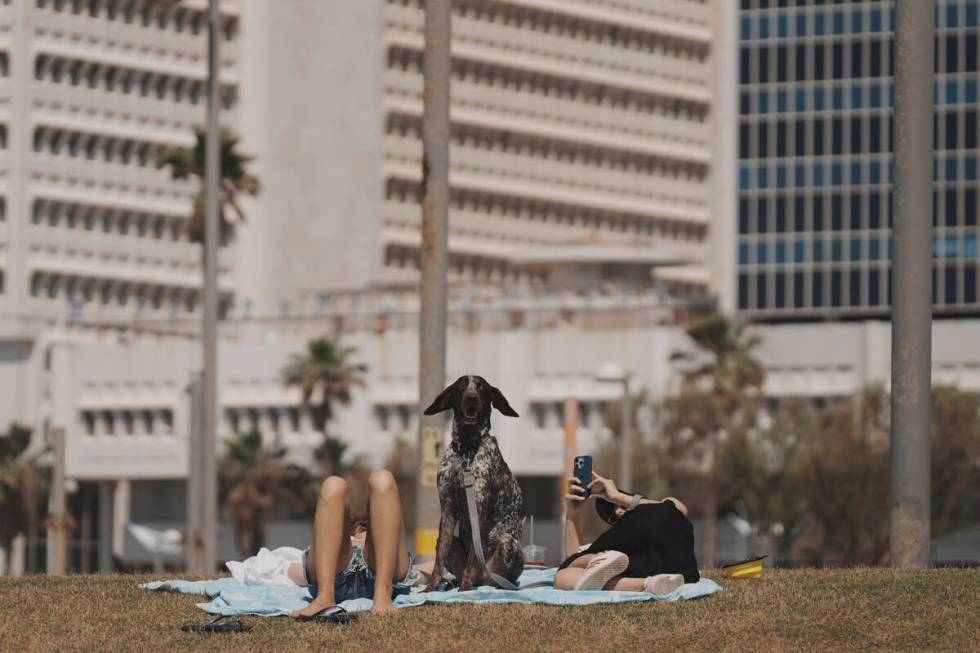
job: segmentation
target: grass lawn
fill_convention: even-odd
[[[772,651],[973,650],[980,648],[980,569],[911,572],[882,569],[766,571],[760,580],[726,580],[718,573],[706,574],[722,583],[725,592],[694,601],[671,603],[650,602],[588,607],[505,605],[424,606],[405,610],[389,618],[363,617],[350,626],[294,622],[287,618],[246,617],[255,629],[249,633],[205,636],[180,632],[180,624],[204,621],[207,615],[194,606],[201,597],[144,591],[136,587],[150,576],[92,576],[0,578],[0,651],[146,651],[223,650],[236,651],[303,650],[392,652],[455,651],[492,651],[496,653],[554,651],[616,652],[690,650]]]

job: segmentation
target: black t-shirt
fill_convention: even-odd
[[[623,573],[623,577],[638,578],[667,573],[683,575],[686,583],[697,582],[700,578],[694,550],[693,526],[684,514],[680,512],[672,501],[664,501],[660,503],[642,504],[627,512],[592,543],[588,549],[572,555],[561,564],[560,569],[567,567],[580,556],[612,550],[621,552],[629,556],[629,565]]]

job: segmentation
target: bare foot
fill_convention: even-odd
[[[331,598],[329,598],[322,594],[318,594],[307,606],[302,609],[293,611],[291,617],[312,616],[327,608],[332,607],[336,602]]]
[[[373,601],[373,605],[371,611],[373,615],[385,615],[392,614],[397,611],[397,609],[390,598],[384,599],[376,599]]]

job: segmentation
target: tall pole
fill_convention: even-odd
[[[53,553],[50,557],[51,563],[49,573],[55,575],[65,574],[67,570],[68,544],[68,523],[65,466],[66,462],[65,441],[65,430],[61,427],[54,427],[51,432],[53,438],[54,462],[52,474],[51,503],[52,507],[51,526],[52,531]]]
[[[202,556],[202,480],[203,473],[201,440],[202,436],[201,422],[202,418],[202,381],[200,372],[194,372],[189,389],[190,410],[189,431],[187,498],[186,511],[186,534],[185,545],[186,563],[188,571],[200,574],[205,572]]]
[[[632,433],[629,379],[629,373],[626,373],[622,380],[623,390],[623,395],[621,403],[621,440],[618,473],[619,477],[616,481],[619,487],[627,491],[633,491],[632,482]]]
[[[202,507],[201,512],[201,532],[202,540],[201,559],[205,572],[210,573],[215,571],[217,563],[217,490],[216,467],[217,357],[218,267],[219,213],[218,187],[221,174],[219,156],[220,59],[219,55],[220,29],[218,0],[209,0],[208,31],[208,89],[205,164],[204,294],[203,299],[203,359],[201,427],[201,462],[203,471],[201,482]]]
[[[423,199],[420,267],[421,275],[419,401],[422,407],[432,401],[444,387],[446,361],[448,237],[449,157],[450,118],[449,113],[451,63],[450,50],[451,26],[451,0],[425,0],[424,53],[423,67],[424,93],[422,132],[423,149],[422,174]],[[435,555],[439,512],[433,461],[439,461],[445,415],[422,416],[419,422],[418,454],[419,468],[417,477],[415,543],[416,553],[423,557]]]
[[[892,564],[898,567],[927,567],[930,561],[930,440],[931,398],[932,188],[933,172],[932,114],[934,0],[899,0],[896,4],[895,47],[894,168],[895,172],[892,282],[891,513],[890,547]]]

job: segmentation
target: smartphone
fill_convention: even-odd
[[[592,455],[576,456],[573,463],[573,476],[578,479],[581,485],[585,490],[583,497],[587,498],[591,495],[591,490],[587,489],[592,480]]]

